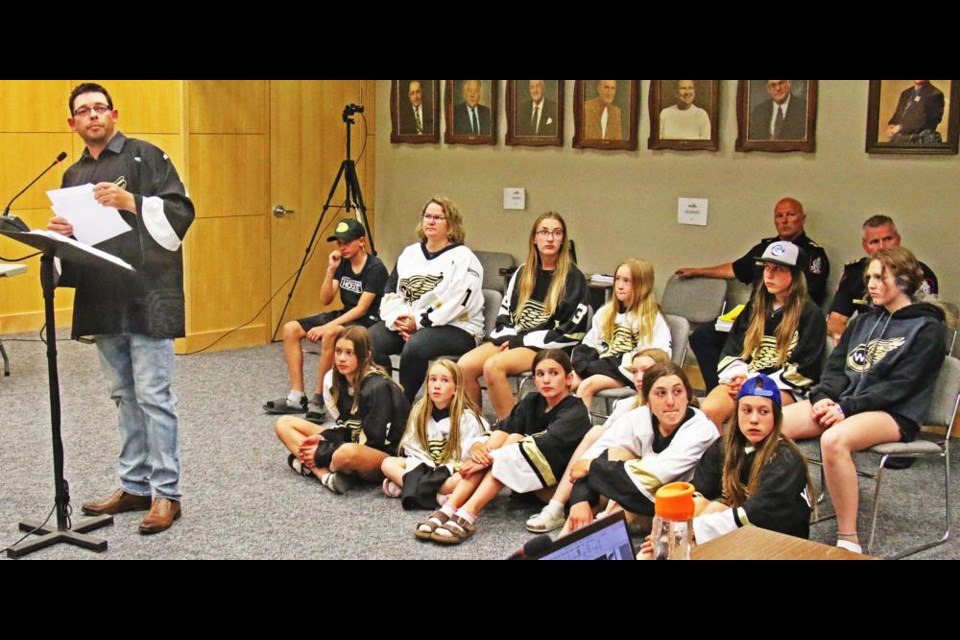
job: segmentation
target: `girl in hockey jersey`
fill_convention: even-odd
[[[741,527],[751,525],[802,538],[809,538],[810,506],[804,494],[815,496],[809,476],[805,458],[796,445],[780,435],[783,418],[780,391],[776,382],[766,375],[760,374],[742,383],[738,393],[736,414],[723,438],[712,445],[696,469],[693,483],[697,492],[694,526],[696,541],[700,544]]]
[[[604,497],[614,501],[631,514],[652,516],[656,491],[664,484],[677,481],[689,481],[693,476],[695,467],[706,450],[718,437],[718,431],[700,410],[689,405],[694,396],[691,386],[682,369],[672,362],[651,367],[643,376],[642,390],[646,405],[623,416],[573,465],[570,475],[575,484],[570,498],[571,508],[565,531],[573,531],[593,522],[594,508],[601,506]]]
[[[529,371],[537,351],[549,348],[569,350],[581,341],[586,331],[586,317],[589,300],[589,291],[585,277],[571,260],[567,239],[567,227],[561,215],[553,211],[538,216],[531,229],[526,262],[514,274],[505,292],[495,328],[488,341],[463,356],[458,363],[464,374],[469,396],[477,403],[481,403],[480,375],[484,377],[491,403],[499,421],[507,417],[516,402],[507,377]]]
[[[637,395],[619,400],[615,405],[614,409],[602,425],[595,426],[589,431],[575,451],[554,495],[539,513],[529,518],[526,523],[527,530],[536,533],[544,533],[562,527],[566,521],[565,508],[571,494],[573,482],[570,478],[570,473],[575,462],[579,460],[610,427],[629,412],[643,406],[642,382],[646,371],[657,364],[664,364],[670,362],[670,356],[660,349],[650,348],[637,352],[633,357],[630,365],[627,369],[632,376]]]
[[[386,478],[383,483],[384,493],[390,497],[400,497],[404,509],[435,509],[453,490],[461,479],[459,471],[462,462],[468,459],[471,446],[486,439],[489,429],[479,410],[465,393],[462,374],[455,363],[445,358],[433,363],[429,372],[423,397],[414,405],[402,443],[404,457],[391,457],[384,460],[381,469]]]
[[[939,371],[945,356],[943,333],[944,314],[940,308],[928,303],[915,303],[910,295],[923,284],[923,271],[913,254],[902,246],[878,251],[872,258],[866,271],[867,289],[875,309],[858,315],[850,324],[830,357],[820,383],[812,389],[809,400],[784,409],[784,435],[796,439],[820,437],[826,484],[837,514],[838,546],[860,552],[857,530],[858,480],[851,454],[878,444],[913,440],[931,404]]]
[[[779,241],[770,244],[758,260],[763,263],[763,282],[757,286],[751,300],[734,323],[722,354],[718,369],[720,382],[701,403],[702,411],[720,428],[733,415],[739,387],[749,374],[763,373],[774,379],[781,390],[783,407],[803,398],[820,376],[826,337],[826,324],[823,312],[808,296],[799,247],[791,242]]]
[[[476,347],[484,335],[483,298],[482,293],[483,269],[474,253],[463,244],[465,236],[461,215],[455,203],[442,196],[434,196],[424,207],[416,230],[421,242],[407,247],[400,256],[387,284],[380,310],[382,321],[371,328],[376,362],[389,371],[391,354],[401,355],[399,377],[406,396],[411,403],[423,384],[429,362],[440,356],[458,356]]]
[[[629,367],[632,354],[642,348],[653,347],[671,354],[671,337],[668,325],[659,311],[659,305],[654,294],[654,269],[652,263],[634,258],[621,263],[616,269],[613,290],[613,299],[594,316],[592,326],[581,344],[573,349],[572,360],[576,374],[573,387],[589,411],[595,394],[603,390],[631,386]]]
[[[324,394],[327,408],[337,425],[326,429],[311,422],[291,416],[282,417],[276,424],[276,434],[290,452],[287,464],[300,475],[317,477],[323,486],[338,494],[344,493],[358,480],[376,482],[382,480],[381,465],[389,455],[396,455],[410,409],[401,389],[384,371],[373,363],[370,336],[364,327],[354,326],[345,330],[335,345],[334,369],[325,377]]]
[[[535,492],[540,499],[547,501],[577,445],[590,428],[590,417],[582,403],[570,393],[572,369],[567,353],[557,349],[547,349],[539,352],[534,358],[533,371],[538,394],[530,394],[517,405],[506,420],[499,422],[488,441],[471,446],[471,458],[461,466],[462,479],[444,505],[416,527],[415,536],[423,541],[428,539],[444,544],[460,544],[474,533],[479,512],[506,486],[518,493]]]

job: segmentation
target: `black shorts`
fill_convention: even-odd
[[[632,387],[633,381],[625,377],[620,370],[618,366],[619,358],[614,357],[596,359],[585,364],[578,373],[582,380],[594,375],[602,375],[613,379],[625,386]]]
[[[322,326],[340,317],[346,310],[335,310],[337,311],[324,312],[296,320],[305,332],[307,332],[316,327]],[[380,320],[368,316],[364,316],[357,320],[343,325],[344,327],[357,326],[362,326],[368,329]]]
[[[894,412],[887,412],[896,423],[901,433],[901,441],[905,443],[915,440],[920,428],[918,424],[911,420]]]

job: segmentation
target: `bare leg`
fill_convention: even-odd
[[[812,417],[812,406],[810,401],[802,401],[783,408],[783,419],[782,434],[786,437],[796,441],[820,437],[824,433],[824,429],[815,422]]]
[[[484,478],[472,495],[462,508],[474,515],[479,515],[488,503],[495,498],[505,485],[494,477],[490,471]]]
[[[482,406],[481,389],[479,379],[483,373],[484,365],[488,359],[499,354],[499,348],[494,344],[487,342],[461,356],[457,363],[463,375],[466,393],[478,406]]]
[[[462,479],[459,473],[455,473],[443,483],[438,493],[442,495],[448,495],[452,493],[458,485]]]
[[[376,449],[362,445],[350,443],[341,446],[334,452],[329,470],[355,474],[367,482],[383,479],[381,469],[382,464],[388,455]]]
[[[277,436],[281,441],[290,453],[297,454],[302,443],[309,437],[322,432],[325,428],[297,417],[291,416],[283,416],[276,421],[275,430]]]
[[[722,433],[724,424],[733,414],[736,409],[736,405],[734,399],[730,396],[728,384],[720,384],[713,389],[701,403],[701,409],[712,422],[717,426],[718,430]]]
[[[381,465],[381,471],[384,476],[393,482],[399,487],[403,486],[402,478],[406,471],[406,462],[404,458],[396,457],[386,457]]]
[[[859,544],[857,533],[857,514],[859,503],[858,480],[851,453],[862,450],[881,443],[896,442],[901,440],[900,430],[893,418],[885,412],[866,412],[849,417],[825,431],[821,438],[821,445],[826,483],[837,514],[838,534],[850,534],[839,537]]]
[[[570,473],[574,464],[581,459],[588,449],[605,433],[606,429],[602,426],[594,426],[585,436],[573,454],[551,499],[566,505],[569,500],[572,492],[573,483],[570,479]]]
[[[520,374],[530,370],[536,354],[533,350],[521,347],[502,352],[489,359],[484,363],[483,372],[490,398],[498,420],[508,417],[515,404],[514,396],[509,384],[508,376]]]
[[[591,410],[595,395],[601,391],[608,389],[614,389],[626,386],[622,382],[610,377],[602,375],[594,375],[582,381],[577,391],[579,396],[586,406],[588,410]]]
[[[336,341],[345,330],[344,326],[336,325],[327,325],[324,330],[321,340],[321,351],[318,368],[318,376],[316,386],[316,393],[322,395],[322,388],[324,377],[332,368]]]
[[[300,341],[305,337],[306,333],[297,320],[285,323],[283,330],[284,353],[292,390],[304,392],[303,372],[303,355]]]

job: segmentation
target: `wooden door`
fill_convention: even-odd
[[[275,80],[270,83],[271,146],[270,165],[271,292],[281,290],[271,306],[272,328],[287,321],[326,310],[319,302],[320,284],[325,273],[328,255],[335,246],[326,240],[346,213],[341,209],[345,199],[345,184],[342,180],[322,221],[320,215],[341,165],[346,158],[346,127],[342,117],[345,105],[352,103],[364,104],[366,111],[364,115],[372,130],[374,121],[372,80],[319,80],[311,81]],[[352,158],[356,161],[367,138],[367,149],[357,165],[361,190],[371,219],[373,190],[372,176],[373,136],[367,137],[363,117],[358,116],[352,132]],[[281,317],[297,271],[306,256],[307,261],[285,314]],[[307,255],[307,249],[315,230],[315,241]],[[273,213],[279,206],[286,212],[279,216]],[[340,306],[336,298],[330,308]]]

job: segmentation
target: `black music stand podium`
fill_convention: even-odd
[[[109,515],[99,516],[69,525],[69,492],[64,476],[64,453],[61,432],[61,408],[57,358],[54,304],[55,283],[54,272],[54,259],[58,258],[64,263],[92,266],[104,269],[130,269],[109,260],[109,255],[65,237],[51,234],[16,232],[0,229],[0,234],[39,250],[43,253],[41,260],[41,283],[45,305],[49,388],[56,499],[56,526],[44,525],[36,521],[25,521],[18,524],[21,531],[34,533],[38,536],[8,548],[7,555],[11,558],[16,558],[59,543],[66,543],[99,552],[107,550],[107,541],[85,534],[88,532],[113,523],[113,517]]]

